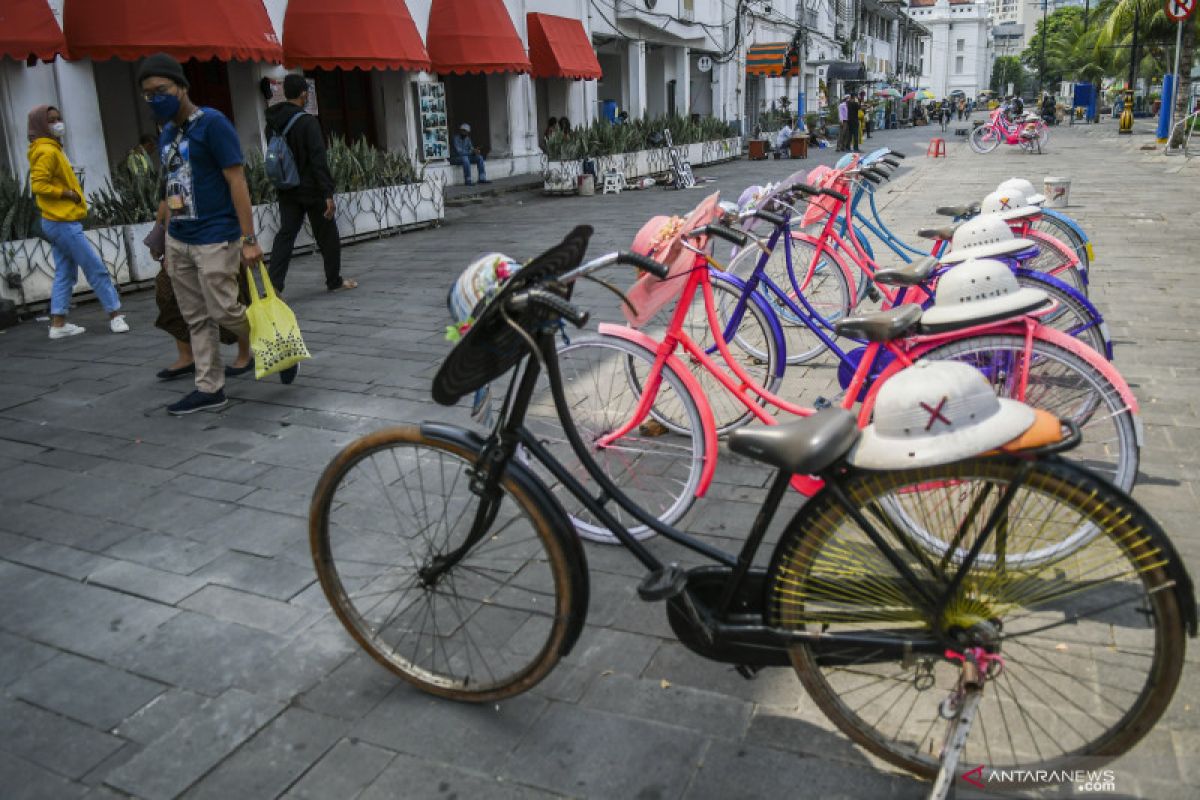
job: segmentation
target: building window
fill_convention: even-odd
[[[965,39],[957,39],[956,42],[956,51],[962,53],[965,49]]]
[[[964,56],[957,56],[955,60],[955,74],[962,74],[964,69]]]

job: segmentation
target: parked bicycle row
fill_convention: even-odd
[[[1100,312],[1086,295],[1095,252],[1082,227],[1062,213],[1043,208],[1029,181],[1009,180],[980,201],[935,210],[954,223],[920,230],[925,246],[904,241],[884,220],[875,191],[902,166],[903,156],[885,148],[744,191],[735,203],[710,194],[684,215],[654,217],[640,227],[629,251],[584,260],[592,229],[582,225],[528,264],[494,253],[470,265],[449,290],[453,347],[434,379],[432,397],[447,406],[472,398],[472,427],[429,422],[379,431],[355,441],[332,460],[316,489],[309,518],[313,555],[326,596],[350,634],[383,665],[424,690],[456,700],[489,702],[528,690],[572,649],[588,614],[587,541],[623,545],[646,569],[639,597],[664,604],[674,634],[701,657],[732,664],[748,679],[766,667],[792,667],[815,704],[855,743],[890,763],[933,781],[930,797],[946,797],[963,765],[986,764],[980,780],[1008,769],[1062,771],[1117,757],[1148,733],[1171,701],[1197,621],[1191,579],[1162,529],[1132,497],[1142,442],[1136,397],[1111,362],[1114,347]],[[731,454],[772,472],[764,501],[736,554],[681,529]],[[622,263],[639,271],[628,291],[604,280],[626,321],[577,335],[592,313],[573,302],[577,282]],[[808,497],[765,558],[757,557],[787,491]],[[688,569],[660,554],[677,550],[708,563]]]

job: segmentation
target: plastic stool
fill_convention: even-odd
[[[927,157],[946,157],[946,144],[944,139],[940,138],[933,138],[930,142],[927,148]]]
[[[603,174],[602,194],[615,193],[619,194],[622,190],[626,188],[626,181],[623,173],[611,171]]]

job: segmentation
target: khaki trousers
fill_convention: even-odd
[[[241,250],[238,242],[197,245],[183,243],[168,235],[166,241],[166,264],[180,311],[188,327],[195,364],[195,385],[201,392],[213,393],[223,389],[225,379],[219,344],[219,328],[224,327],[241,338],[250,335],[245,307],[238,298],[238,277],[241,260]]]

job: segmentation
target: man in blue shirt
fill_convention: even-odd
[[[264,256],[254,234],[253,215],[239,139],[230,121],[216,109],[196,106],[187,95],[188,82],[178,61],[162,52],[144,59],[137,76],[145,99],[157,121],[165,126],[158,142],[163,179],[158,220],[167,225],[165,264],[183,317],[188,324],[195,365],[196,390],[166,409],[175,416],[225,406],[224,372],[219,347],[219,327],[224,327],[244,339],[250,335],[245,306],[238,300],[238,275],[241,265],[256,265]],[[286,384],[295,377],[295,372],[281,376]]]
[[[484,184],[490,183],[486,175],[483,156],[479,149],[474,146],[470,136],[470,124],[463,123],[456,134],[452,137],[450,162],[454,164],[461,164],[464,174],[464,181],[467,186],[473,185],[470,166],[473,162],[478,167],[479,183]]]

